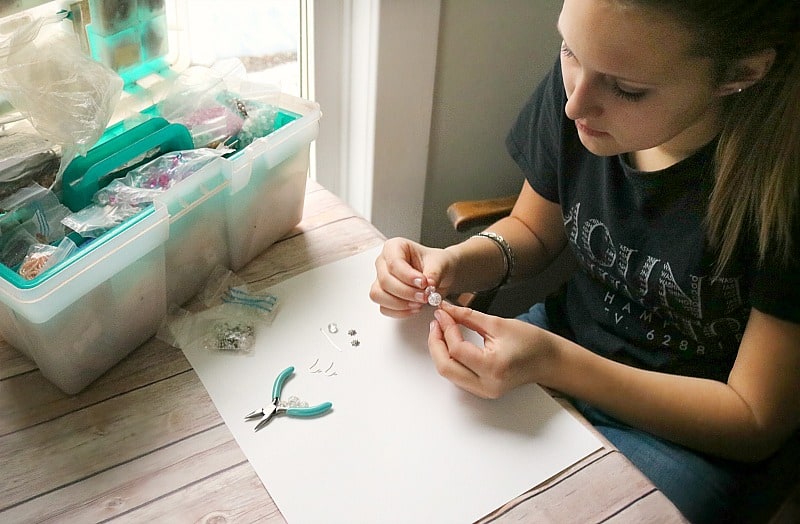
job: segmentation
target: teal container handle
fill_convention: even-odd
[[[165,119],[156,118],[154,123],[146,122],[101,144],[96,150],[90,150],[86,158],[73,168],[72,163],[68,166],[63,183],[63,203],[73,211],[79,211],[90,204],[95,193],[104,187],[114,178],[122,177],[130,170],[142,164],[145,160],[135,161],[145,154],[148,160],[169,152],[183,150],[193,149],[194,145],[188,127],[175,123],[164,125]]]
[[[288,416],[301,417],[311,417],[320,415],[326,412],[332,408],[332,402],[325,402],[315,406],[311,407],[297,408],[291,408],[287,409],[286,413]]]

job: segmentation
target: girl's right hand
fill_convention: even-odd
[[[415,242],[402,238],[394,238],[386,241],[380,254],[376,260],[376,278],[370,289],[370,299],[379,305],[381,313],[389,317],[402,318],[418,313],[427,302],[425,290],[428,286],[435,286],[439,295],[446,296],[453,279],[452,274],[455,263],[452,255],[443,249],[427,247]]]

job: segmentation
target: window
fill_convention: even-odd
[[[320,104],[323,114],[316,146],[317,181],[342,198],[386,235],[420,239],[424,201],[439,22],[440,0],[401,2],[385,0],[315,0],[313,18],[314,55],[313,60],[313,98]]]
[[[148,6],[152,5],[165,14],[168,37],[166,63],[179,71],[190,65],[210,65],[218,59],[238,57],[254,80],[279,85],[282,91],[297,96],[301,96],[300,55],[300,6],[305,0],[180,0],[149,0]],[[84,48],[89,54],[87,34],[91,31],[83,26],[91,21],[91,10],[102,8],[109,17],[124,12],[128,18],[128,1],[105,0],[103,4],[82,0],[71,2],[47,0],[20,0],[9,5],[5,2],[0,3],[0,18],[27,12],[36,18],[51,16],[66,6],[71,12],[71,19]],[[96,41],[116,43],[119,34],[119,47],[110,47],[109,56],[131,56],[121,38],[124,31]],[[138,83],[146,88],[150,88],[161,79],[153,78]],[[0,100],[0,112],[13,112],[12,108]],[[8,119],[13,120],[19,116],[9,115]],[[98,47],[94,47],[94,53],[98,53]]]
[[[190,64],[211,65],[215,60],[234,57],[240,59],[251,77],[256,80],[279,85],[282,91],[297,96],[301,95],[300,68],[300,0],[170,0],[175,6],[177,29],[186,28],[185,43],[187,47],[187,57]]]

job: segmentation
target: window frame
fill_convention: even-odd
[[[403,236],[416,240],[420,239],[424,203],[439,27],[441,0],[392,1],[372,0],[304,0],[310,2],[308,22],[313,38],[309,60],[310,97],[319,103],[323,114],[313,160],[315,179],[340,197],[387,236]]]

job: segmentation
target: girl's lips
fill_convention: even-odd
[[[597,137],[607,135],[607,133],[593,129],[578,121],[575,122],[575,123],[578,130],[588,135]]]

